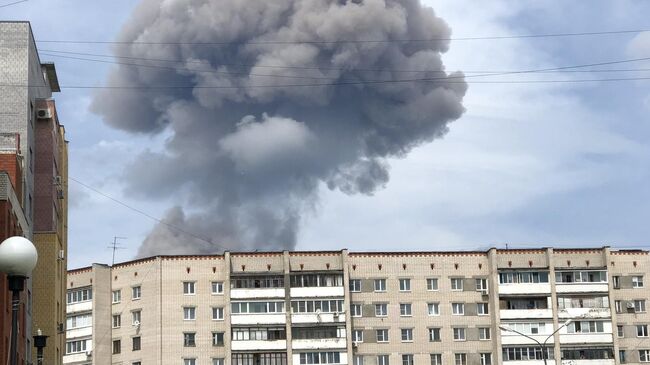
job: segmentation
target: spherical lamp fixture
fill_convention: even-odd
[[[0,272],[3,272],[10,276],[19,276],[26,277],[30,276],[37,263],[38,256],[37,251],[32,242],[25,238],[19,236],[16,236],[5,239],[0,245]]]

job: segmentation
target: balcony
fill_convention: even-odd
[[[345,323],[345,313],[307,313],[299,313],[297,314],[292,314],[291,320],[293,324],[312,323]]]
[[[292,341],[292,350],[305,350],[328,349],[344,349],[347,347],[347,343],[346,338],[329,338],[325,339],[300,339]]]
[[[290,289],[290,293],[291,297],[301,298],[324,297],[344,297],[344,286],[333,286],[331,287],[295,287]]]
[[[525,345],[538,346],[538,344],[532,340],[519,334],[501,331],[501,339],[502,345]],[[543,334],[539,335],[528,335],[540,342],[544,342],[550,334]],[[547,342],[547,347],[552,348],[553,346],[553,339],[549,339]],[[512,362],[506,362],[509,364]]]
[[[347,352],[344,351],[339,354],[340,359],[337,365],[344,365],[348,364]],[[298,353],[294,352],[292,356],[292,365],[300,365],[300,353]]]
[[[611,333],[575,333],[571,334],[560,334],[560,344],[589,344],[604,343],[611,344],[613,341],[613,337]]]
[[[562,282],[564,283],[556,283],[556,293],[590,293],[601,292],[608,293],[608,284],[601,282],[592,283],[588,282],[576,282],[568,283]]]
[[[66,332],[66,338],[69,339],[85,337],[88,337],[92,336],[92,326],[88,326],[88,327],[69,329]]]
[[[553,318],[553,314],[552,309],[501,309],[500,312],[500,317],[503,321],[503,319],[542,319]]]
[[[504,360],[503,365],[545,365],[545,362],[542,360],[514,360],[512,361],[505,361]],[[554,360],[548,360],[549,365],[550,364],[555,364]]]
[[[93,305],[91,300],[71,304],[66,305],[66,313],[90,312],[92,311]]]
[[[269,350],[285,350],[287,345],[286,340],[248,340],[246,341],[231,341],[231,347],[232,351],[246,351]]]
[[[563,365],[615,365],[615,360],[613,359],[594,359],[588,360],[580,359],[578,360],[562,360],[561,363]]]
[[[539,294],[551,294],[551,287],[549,283],[510,283],[508,284],[501,284],[497,287],[500,295],[516,295]]]
[[[243,299],[266,298],[285,298],[285,288],[247,288],[245,289],[231,289],[230,295],[232,299]]]
[[[266,313],[260,314],[254,313],[256,314],[231,314],[231,325],[250,325],[273,324],[286,324],[286,313],[272,313],[270,314]]]
[[[63,364],[78,363],[86,363],[86,362],[91,360],[93,356],[87,356],[89,355],[85,352],[81,352],[79,353],[69,354],[63,356]]]
[[[558,311],[558,316],[560,319],[579,318],[611,318],[611,312],[609,308],[565,308]]]

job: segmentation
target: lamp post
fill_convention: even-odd
[[[36,249],[30,240],[19,236],[15,236],[6,239],[0,245],[0,271],[7,274],[8,287],[12,292],[12,324],[10,354],[10,365],[17,365],[18,312],[20,305],[20,292],[24,290],[25,281],[30,275],[36,264],[38,256]]]
[[[539,345],[542,353],[542,358],[545,365],[547,365],[546,349],[546,345],[547,341],[551,338],[562,328],[568,325],[573,319],[569,319],[561,325],[551,334],[542,342],[539,341],[535,338],[506,326],[500,325],[499,326],[500,329],[507,332],[513,332],[532,340]]]
[[[37,363],[38,365],[42,365],[43,363],[43,348],[46,347],[46,344],[48,336],[42,334],[42,332],[40,328],[39,328],[37,332],[37,335],[33,336],[34,341],[34,345],[37,349]]]

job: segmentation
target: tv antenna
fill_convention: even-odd
[[[114,236],[113,242],[109,243],[109,244],[108,248],[112,249],[112,259],[111,268],[114,264],[115,260],[115,255],[116,251],[122,249],[126,249],[126,247],[121,246],[118,244],[118,240],[122,240],[127,238],[125,237]]]

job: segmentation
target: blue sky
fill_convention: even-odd
[[[297,249],[403,250],[474,249],[509,244],[513,247],[608,245],[626,247],[648,244],[650,209],[650,119],[650,94],[647,80],[615,83],[557,84],[471,84],[464,102],[467,113],[452,124],[446,137],[415,149],[405,158],[391,160],[391,181],[373,196],[349,196],[323,187],[316,212],[304,221]],[[451,27],[455,37],[597,31],[650,28],[645,15],[650,13],[650,3],[637,1],[562,2],[558,1],[482,2],[452,0],[427,2]],[[70,143],[70,176],[159,218],[176,200],[174,196],[153,201],[127,194],[122,175],[124,166],[143,150],[159,151],[169,135],[136,136],[111,129],[87,109],[94,95],[91,90],[65,90],[55,97]],[[456,41],[443,59],[448,70],[522,70],[650,57],[650,31],[646,33],[589,37]],[[70,181],[69,259],[71,268],[98,262],[110,262],[111,251],[107,247],[114,235],[128,237],[120,243],[127,249],[117,252],[117,260],[129,260],[155,223],[148,219]],[[1,19],[30,20],[38,40],[113,40],[135,5],[132,1],[91,2],[76,0],[34,0],[0,9]],[[47,49],[94,53],[109,53],[105,45],[38,44],[42,61],[55,61],[61,84],[102,85],[110,65],[77,61],[45,55]],[[650,71],[612,74],[593,73],[526,75],[516,79],[551,79],[650,76]],[[650,69],[650,61],[608,66],[617,69]]]

